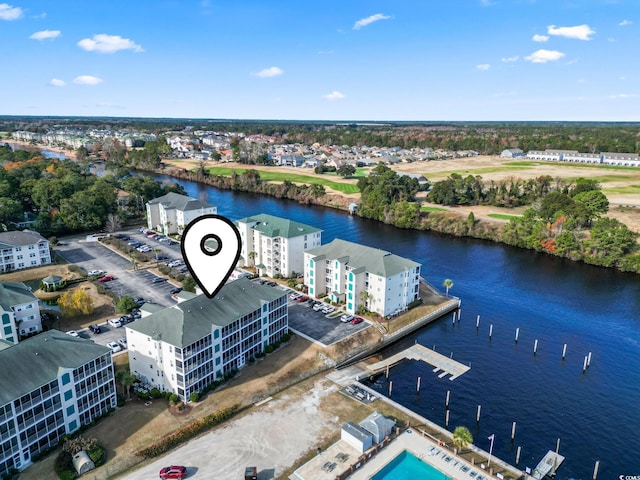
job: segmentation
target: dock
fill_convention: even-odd
[[[453,380],[468,371],[470,367],[463,364],[419,344],[416,344],[384,360],[365,366],[372,376],[379,373],[395,365],[404,360],[417,360],[422,361],[434,367],[433,372],[437,374],[439,378],[443,378],[450,374],[449,380]]]
[[[555,452],[550,450],[545,455],[542,460],[541,460],[528,478],[531,478],[537,480],[542,480],[546,476],[551,476],[555,475],[556,471],[562,463],[564,461],[565,457]]]

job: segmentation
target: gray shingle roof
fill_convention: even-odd
[[[0,305],[5,311],[9,310],[11,306],[28,303],[37,302],[37,299],[28,286],[20,282],[0,282]]]
[[[214,207],[211,204],[183,195],[178,194],[174,192],[170,192],[170,193],[152,200],[147,203],[152,204],[162,204],[165,209],[174,209],[182,211],[187,211]]]
[[[10,347],[0,351],[0,405],[3,405],[41,386],[54,380],[59,374],[59,368],[77,368],[111,351],[108,347],[96,345],[93,341],[70,336],[56,330],[51,330],[37,335]]]
[[[353,269],[363,268],[368,272],[379,276],[388,277],[404,271],[411,270],[421,265],[411,260],[398,256],[387,251],[358,244],[335,238],[332,242],[306,251],[315,258],[320,257],[319,259],[346,259],[346,264]]]
[[[22,231],[18,231],[0,232],[0,248],[11,248],[17,246],[24,246],[36,244],[42,241],[46,241],[46,239],[37,232],[26,230]]]
[[[259,231],[264,235],[273,238],[275,237],[290,238],[313,233],[320,232],[321,229],[290,220],[266,214],[260,214],[238,220],[234,224],[243,223],[249,223],[258,222],[253,228]]]
[[[128,328],[180,348],[187,346],[211,333],[213,326],[226,326],[239,318],[260,308],[263,302],[271,302],[286,295],[285,291],[275,288],[254,283],[245,278],[241,278],[223,286],[214,298],[210,299],[204,295],[200,295],[158,312],[127,325]]]
[[[343,430],[355,438],[364,443],[368,439],[372,437],[372,434],[360,426],[350,421],[343,424],[342,429]]]

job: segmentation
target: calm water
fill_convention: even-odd
[[[450,292],[462,299],[461,321],[454,326],[449,315],[390,349],[400,349],[416,341],[472,366],[469,372],[453,381],[438,378],[427,365],[411,361],[392,368],[389,380],[393,381],[393,399],[444,426],[446,391],[451,390],[449,430],[461,425],[469,427],[479,448],[489,449],[488,435],[495,434],[494,454],[514,464],[516,448],[522,446],[520,468],[535,466],[547,450],[554,450],[560,437],[560,453],[568,457],[558,473],[558,478],[592,479],[595,460],[600,460],[599,479],[617,478],[621,474],[640,476],[640,277],[582,265],[498,245],[422,232],[407,231],[356,218],[337,211],[249,194],[232,193],[189,182],[181,182],[190,196],[203,197],[218,207],[219,214],[236,219],[262,212],[303,222],[323,229],[323,244],[337,237],[385,249],[422,263],[423,276],[439,289],[446,277],[455,283]],[[374,385],[382,392],[389,392],[385,378],[378,378]],[[582,374],[583,359],[592,351],[591,367]],[[511,425],[517,421],[515,442],[510,443]],[[416,395],[416,377],[421,376],[421,393]],[[519,343],[514,343],[515,328],[520,327]],[[566,359],[561,360],[563,344],[568,344]],[[481,420],[476,424],[477,405],[481,405]],[[534,340],[538,339],[537,355],[533,355]],[[480,314],[480,327],[476,329],[476,316]],[[489,327],[493,323],[493,336],[489,340]]]
[[[448,476],[426,463],[407,451],[403,451],[382,469],[372,477],[372,480],[406,480],[410,479],[433,480],[452,480]]]

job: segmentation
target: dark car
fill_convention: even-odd
[[[93,334],[98,334],[102,333],[102,330],[100,326],[96,324],[94,324],[89,327]]]
[[[170,290],[170,294],[173,295],[181,292],[182,290],[182,288],[181,287],[177,287]]]
[[[132,310],[131,314],[130,314],[133,319],[139,319],[141,318],[141,314],[139,310],[135,309],[136,310]]]
[[[186,466],[171,466],[169,467],[165,467],[160,470],[159,477],[161,479],[185,479],[187,472]]]

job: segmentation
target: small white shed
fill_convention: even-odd
[[[95,464],[84,449],[73,456],[73,465],[79,476],[87,472],[91,470],[95,469]]]

